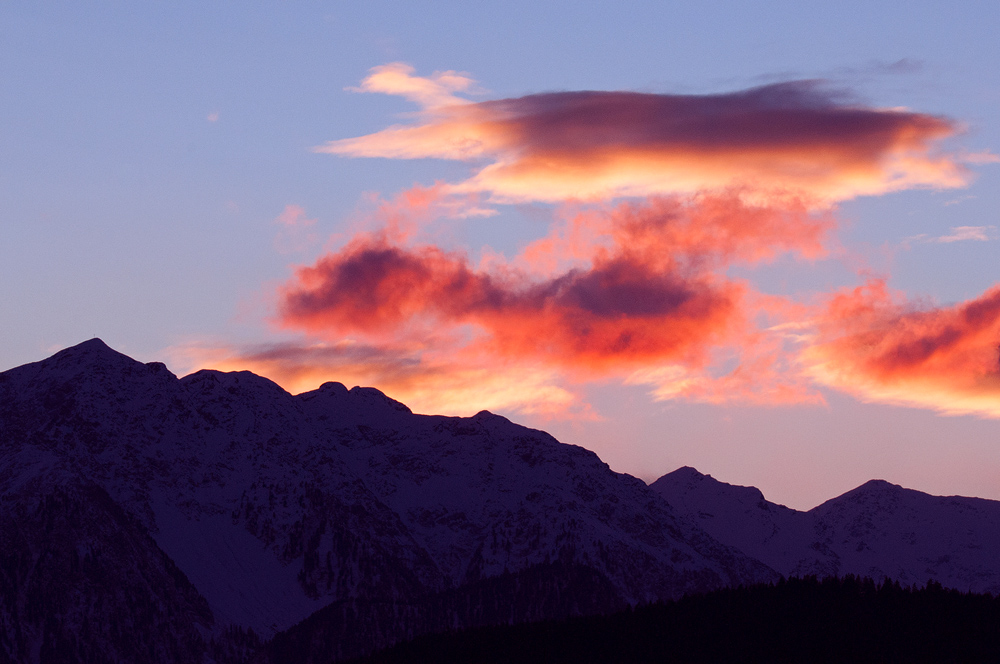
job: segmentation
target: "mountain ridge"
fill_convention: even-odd
[[[960,496],[934,496],[876,478],[804,512],[768,502],[757,488],[729,485],[688,467],[663,476],[650,485],[691,522],[699,525],[719,540],[763,562],[785,576],[814,574],[840,576],[850,574],[895,580],[907,585],[920,585],[930,580],[961,591],[1000,593],[1000,523],[1000,501]]]
[[[782,576],[855,574],[919,585],[931,579],[958,590],[1000,591],[1000,501],[932,496],[875,479],[804,512],[767,501],[760,489],[726,484],[686,466],[649,484],[611,469],[594,453],[484,410],[469,418],[417,414],[376,389],[330,382],[296,396],[255,373],[203,370],[178,378],[159,362],[140,363],[94,339],[0,374],[0,527],[7,535],[0,542],[0,661],[38,662],[42,652],[70,661],[197,661],[237,664],[267,639],[252,661],[282,661],[282,652],[308,652],[310,662],[351,658],[425,632],[601,613],[718,588],[774,581]],[[85,618],[96,604],[105,628],[95,629]],[[133,631],[141,652],[118,641]],[[155,599],[138,605],[132,593]]]
[[[520,615],[537,618],[599,608],[582,600],[590,583],[611,608],[735,584],[776,579],[774,571],[676,517],[671,506],[636,478],[614,472],[593,453],[485,411],[470,418],[420,415],[375,389],[331,384],[293,396],[271,381],[248,372],[199,371],[179,379],[160,363],[138,363],[95,339],[0,375],[0,505],[18,505],[23,487],[47,487],[47,483],[96,486],[167,556],[209,606],[212,628],[196,628],[196,612],[190,614],[191,634],[205,633],[203,648],[233,628],[269,637],[334,604],[388,607],[362,624],[372,634],[337,631],[338,656],[356,655],[425,626],[486,620],[438,594],[480,587],[502,605],[505,585],[490,581],[509,577],[526,604]],[[566,569],[575,590],[552,595],[540,569]],[[125,584],[138,560],[111,570],[108,582]],[[380,626],[395,615],[415,621],[396,635]],[[27,541],[0,555],[31,557],[36,548]],[[14,603],[0,623],[24,614],[24,606]],[[404,605],[423,606],[416,614],[391,608]]]

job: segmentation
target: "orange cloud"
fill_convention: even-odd
[[[616,247],[634,254],[641,253],[646,262],[698,263],[702,268],[725,266],[735,262],[752,263],[772,260],[782,253],[793,253],[810,260],[824,256],[836,223],[832,215],[810,213],[805,204],[793,199],[786,199],[781,206],[750,205],[740,189],[692,196],[649,197],[641,203],[622,203],[610,209],[587,209],[555,227],[549,236],[531,244],[524,251],[524,260],[544,262],[546,258],[588,258]]]
[[[671,364],[648,367],[637,370],[626,378],[625,383],[650,385],[653,398],[661,401],[679,399],[717,404],[734,402],[768,406],[800,404],[824,404],[825,400],[807,375],[802,372],[796,353],[802,336],[797,333],[804,325],[800,322],[808,309],[780,297],[752,294],[748,299],[747,308],[758,312],[773,320],[790,321],[763,328],[748,329],[730,345],[714,349],[715,361],[705,368]]]
[[[404,347],[366,345],[349,341],[334,343],[281,343],[242,348],[204,344],[173,347],[167,351],[173,365],[184,371],[205,368],[227,371],[248,370],[268,377],[293,394],[313,390],[325,382],[334,381],[348,385],[375,386],[411,407],[416,412],[469,416],[481,410],[512,411],[556,418],[594,419],[594,414],[578,395],[562,386],[563,377],[554,371],[530,365],[522,365],[487,357],[457,356],[453,353],[437,353],[414,344]]]
[[[868,401],[909,405],[934,409],[947,414],[974,414],[1000,418],[1000,285],[995,286],[976,299],[948,307],[918,306],[889,291],[883,280],[871,280],[864,286],[840,293],[830,300],[826,313],[818,323],[818,338],[802,355],[812,376],[820,382]]]
[[[393,242],[405,244],[420,239],[435,239],[434,225],[444,219],[455,220],[496,216],[497,210],[481,206],[481,196],[474,193],[457,193],[441,182],[430,186],[415,185],[398,193],[388,200],[374,194],[367,195],[369,207],[356,218],[347,235],[358,236],[375,231]]]
[[[819,205],[856,197],[915,187],[953,187],[965,185],[968,175],[959,157],[938,151],[939,142],[957,131],[956,125],[945,118],[895,109],[880,109],[845,103],[813,81],[797,81],[717,95],[671,95],[625,92],[560,92],[473,103],[458,99],[436,103],[415,124],[394,126],[367,136],[331,141],[317,151],[363,157],[460,159],[485,162],[470,179],[455,186],[458,191],[489,191],[497,202],[587,200],[697,192],[735,186],[772,199],[791,194]],[[433,79],[413,78],[407,70],[407,85],[440,85]],[[402,86],[384,86],[379,90],[415,98]]]
[[[602,368],[614,362],[636,363],[656,358],[697,355],[697,349],[725,334],[737,315],[743,286],[702,275],[689,277],[672,270],[649,266],[625,254],[596,259],[590,270],[572,270],[552,279],[536,281],[515,272],[474,270],[463,255],[447,253],[429,245],[410,249],[391,245],[376,237],[357,239],[341,251],[324,257],[313,266],[299,269],[293,282],[281,291],[281,325],[333,339],[357,333],[373,339],[394,339],[440,326],[472,325],[484,345],[501,356],[534,357],[573,368]]]
[[[787,255],[804,260],[824,259],[833,249],[837,201],[909,188],[964,186],[970,177],[963,164],[991,160],[991,156],[947,153],[941,143],[960,129],[949,119],[904,110],[875,108],[853,103],[809,80],[714,95],[668,95],[625,92],[561,92],[475,103],[460,96],[473,90],[474,80],[453,71],[420,78],[409,65],[395,63],[375,68],[355,91],[401,95],[422,107],[410,121],[366,136],[332,141],[316,150],[351,157],[463,159],[474,169],[466,181],[413,187],[388,200],[376,199],[372,213],[332,250],[296,272],[278,291],[276,325],[306,335],[309,342],[247,349],[208,349],[201,366],[253,369],[298,392],[327,380],[374,385],[424,411],[468,414],[484,407],[550,414],[589,413],[569,386],[607,378],[647,386],[655,398],[764,404],[823,403],[814,381],[873,400],[998,416],[996,358],[990,366],[982,348],[997,346],[993,294],[959,307],[920,310],[890,296],[880,282],[834,297],[823,314],[785,298],[764,295],[726,271],[734,265],[755,265]],[[512,257],[489,253],[476,264],[465,252],[442,249],[440,221],[496,214],[495,205],[534,201],[559,203],[549,232]],[[958,227],[938,242],[989,238],[986,227]],[[289,207],[278,221],[294,229],[305,214]]]
[[[406,63],[395,62],[373,68],[370,73],[358,87],[347,89],[355,92],[378,93],[401,96],[422,106],[431,109],[445,106],[467,104],[468,100],[454,96],[455,92],[468,91],[475,87],[475,81],[465,74],[453,71],[435,72],[431,77],[421,77],[413,76],[414,68]]]
[[[458,196],[439,185],[409,189],[388,201],[377,200],[370,216],[377,228],[359,232],[346,245],[297,270],[293,279],[279,290],[277,324],[325,341],[252,348],[186,347],[179,357],[188,368],[248,369],[269,376],[293,392],[311,389],[328,380],[375,385],[423,411],[459,414],[494,408],[556,416],[592,417],[571,386],[594,378],[616,377],[653,386],[655,394],[707,401],[736,400],[760,402],[766,393],[785,402],[808,400],[777,380],[763,381],[762,340],[747,312],[768,309],[744,282],[726,279],[719,270],[732,263],[766,261],[785,251],[812,258],[822,255],[833,219],[790,203],[786,209],[748,205],[738,191],[690,197],[658,197],[645,202],[565,211],[549,237],[533,243],[511,261],[497,254],[475,266],[462,252],[449,252],[421,240],[436,219],[461,217],[477,205],[476,197]],[[310,224],[303,209],[290,205],[275,221],[285,229]],[[684,391],[670,387],[677,367],[698,379]],[[714,366],[720,347],[726,347],[724,372]]]
[[[759,343],[746,308],[747,284],[725,278],[718,270],[736,261],[759,262],[790,250],[811,258],[822,254],[831,219],[808,213],[801,205],[788,210],[749,206],[734,192],[712,196],[654,199],[644,205],[623,204],[609,210],[587,210],[571,217],[569,224],[587,228],[587,240],[568,240],[574,247],[558,248],[567,235],[560,232],[531,245],[512,262],[496,259],[476,268],[463,253],[447,252],[433,245],[407,245],[391,233],[363,233],[341,249],[297,270],[294,279],[280,290],[279,324],[330,340],[354,337],[393,345],[444,330],[457,333],[447,343],[470,352],[528,362],[579,377],[627,375],[643,367],[678,364],[700,372],[711,360],[712,348],[727,344]],[[545,258],[563,251],[577,252],[574,263],[555,270]],[[750,364],[737,366],[746,375]]]

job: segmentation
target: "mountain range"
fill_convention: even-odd
[[[921,585],[933,580],[948,588],[981,593],[1000,594],[1000,501],[956,496],[938,497],[875,479],[803,513],[768,501],[757,488],[729,485],[687,466],[665,475],[650,485],[690,522],[697,525],[718,540],[762,561],[784,576],[857,576],[896,580],[905,585]]]
[[[768,503],[757,489],[727,485],[685,467],[651,484],[613,471],[593,453],[484,411],[470,418],[419,415],[375,389],[328,383],[298,396],[251,372],[200,371],[178,379],[161,362],[139,363],[93,339],[36,362],[0,373],[0,662],[201,662],[332,661],[353,657],[422,633],[592,614],[729,586],[766,582],[790,575],[852,573],[996,593],[1000,587],[1000,503],[972,498],[938,498],[875,480],[805,513]]]

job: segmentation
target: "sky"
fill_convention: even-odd
[[[750,3],[702,2],[288,3],[1,3],[0,17],[0,370],[18,366],[95,336],[141,361],[163,360],[179,376],[201,368],[256,371],[297,394],[330,380],[376,387],[420,412],[465,416],[486,409],[596,451],[613,469],[650,481],[685,464],[729,483],[758,486],[770,500],[805,510],[875,477],[934,494],[1000,498],[1000,79],[994,44],[1000,12],[996,2]]]

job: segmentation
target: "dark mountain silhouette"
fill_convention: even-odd
[[[595,616],[729,588],[774,583],[783,575],[860,575],[918,585],[932,578],[947,587],[996,593],[1000,586],[1000,503],[970,498],[938,498],[875,480],[805,513],[769,503],[757,489],[727,485],[685,467],[650,485],[612,471],[593,453],[484,411],[469,418],[418,415],[376,390],[330,383],[296,396],[254,373],[202,371],[178,379],[161,363],[140,364],[95,339],[0,374],[0,662],[201,662],[221,664],[341,661],[427,634]],[[795,586],[808,596],[833,597],[820,586]],[[669,607],[702,607],[688,599]]]
[[[786,576],[851,574],[882,579],[888,577],[906,585],[923,584],[930,580],[960,591],[1000,593],[1000,502],[976,498],[933,496],[876,479],[803,513],[767,501],[757,488],[728,485],[687,466],[666,475],[650,485],[682,515],[720,541],[739,549]]]
[[[1000,600],[991,595],[962,593],[933,583],[919,589],[850,576],[842,579],[795,578],[764,585],[725,589],[631,609],[617,614],[474,629],[424,636],[350,664],[687,664],[803,662],[822,664],[932,664],[1000,661]]]
[[[613,472],[592,453],[486,412],[467,418],[416,415],[376,390],[328,383],[315,391],[292,396],[270,381],[247,372],[201,371],[178,380],[162,363],[137,363],[95,339],[0,375],[0,513],[3,596],[0,606],[0,661],[159,662],[237,659],[258,641],[287,629],[272,647],[304,648],[318,658],[356,655],[431,630],[612,611],[624,606],[777,577],[770,568],[724,545],[677,516],[667,502],[636,478]]]

